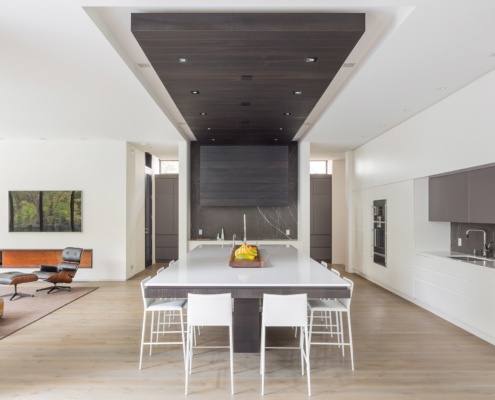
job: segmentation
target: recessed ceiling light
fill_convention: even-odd
[[[289,112],[285,112],[284,115],[287,116],[291,115],[291,113]]]
[[[274,140],[275,142],[279,140],[277,139],[276,137]]]
[[[212,138],[211,141],[214,142],[215,140],[215,138]]]
[[[281,127],[278,129],[281,131],[284,129]]]
[[[437,88],[437,90],[444,91],[448,89],[448,87],[446,86],[441,86]]]
[[[207,129],[208,131],[212,129],[210,128],[209,126]]]
[[[197,90],[193,90],[192,89],[191,94],[199,94],[201,93]]]
[[[179,57],[178,60],[180,63],[187,63],[188,61],[188,59],[184,57]]]
[[[317,61],[317,57],[306,57],[305,62],[310,63],[315,62]]]
[[[199,115],[204,116],[208,115],[207,114],[206,112],[200,112]]]
[[[302,91],[293,91],[293,94],[296,95],[301,95],[302,93]]]

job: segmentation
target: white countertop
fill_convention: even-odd
[[[439,251],[416,251],[416,255],[417,254],[421,256],[446,258],[447,259],[454,262],[459,262],[486,267],[493,269],[495,268],[495,260],[492,258],[484,258],[479,256],[447,250],[442,251],[438,250]],[[464,259],[468,257],[470,259]]]
[[[175,286],[196,286],[200,287],[217,286],[233,287],[237,286],[284,287],[290,286],[339,287],[349,287],[348,283],[296,248],[289,245],[260,245],[259,252],[264,261],[264,268],[233,268],[229,266],[229,262],[232,246],[211,245],[199,246],[189,252],[186,257],[177,261],[147,282],[146,286],[160,287]]]

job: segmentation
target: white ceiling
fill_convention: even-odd
[[[342,152],[356,148],[435,103],[495,68],[495,0],[380,0],[329,0],[285,1],[265,0],[231,1],[211,0],[206,7],[204,0],[78,0],[12,0],[0,2],[0,138],[4,140],[124,140],[161,157],[175,158],[177,154],[177,143],[192,135],[151,68],[139,68],[138,63],[148,62],[130,32],[130,12],[366,12],[367,32],[346,62],[357,64],[352,68],[343,68],[295,138],[311,142],[312,158],[339,158]]]

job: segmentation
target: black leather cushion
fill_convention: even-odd
[[[47,265],[40,265],[40,271],[46,272],[50,272],[54,273],[58,271],[57,266]]]
[[[57,269],[58,271],[67,270],[77,270],[78,264],[74,264],[65,262],[61,262],[60,264],[59,262]]]
[[[65,261],[75,262],[79,263],[80,262],[83,251],[83,250],[84,249],[80,248],[66,247],[62,252],[62,259]]]

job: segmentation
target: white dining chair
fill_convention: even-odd
[[[231,299],[231,293],[217,294],[194,294],[188,293],[188,313],[187,336],[186,354],[185,375],[185,394],[188,395],[188,379],[192,369],[193,348],[229,348],[230,360],[231,393],[234,394],[234,378],[233,355],[233,325]],[[215,327],[224,326],[229,328],[229,346],[216,346],[196,345],[196,327],[205,326]]]
[[[265,349],[296,349],[300,351],[301,355],[301,372],[303,376],[306,368],[308,388],[308,395],[311,396],[310,369],[310,362],[309,358],[310,350],[310,344],[308,331],[307,308],[307,294],[283,295],[279,295],[263,294],[263,305],[261,335],[260,364],[260,372],[262,376],[261,394],[264,395],[265,365]],[[300,329],[300,338],[298,347],[290,347],[286,346],[282,347],[266,347],[266,327],[295,327]]]
[[[350,310],[352,296],[354,283],[348,278],[344,277],[343,279],[349,283],[351,295],[351,298],[345,298],[321,300],[308,300],[308,307],[310,311],[310,321],[309,336],[311,345],[334,345],[342,347],[342,355],[345,356],[345,346],[349,346],[350,350],[352,371],[354,370],[353,347]],[[324,330],[313,331],[314,325],[314,312],[336,312],[339,319],[338,325],[338,330],[336,331],[337,341],[325,341],[317,342],[313,341],[313,334],[329,335],[331,333]],[[347,322],[349,341],[345,342],[344,331],[344,326],[342,318],[342,313],[347,313]]]
[[[151,279],[151,277],[146,277],[141,282],[141,289],[144,307],[141,341],[139,369],[142,369],[142,362],[144,346],[149,345],[150,347],[150,355],[152,355],[152,349],[153,345],[171,345],[182,344],[184,359],[186,354],[185,331],[184,326],[183,311],[187,301],[184,299],[161,299],[147,298],[145,295],[145,283]],[[164,330],[163,325],[155,324],[155,312],[160,313],[178,311],[180,315],[180,330]],[[177,334],[181,333],[182,341],[159,341],[158,334]],[[149,342],[145,342],[146,325],[147,315],[150,311],[151,315],[150,334]],[[156,335],[155,341],[153,339],[154,335]]]

